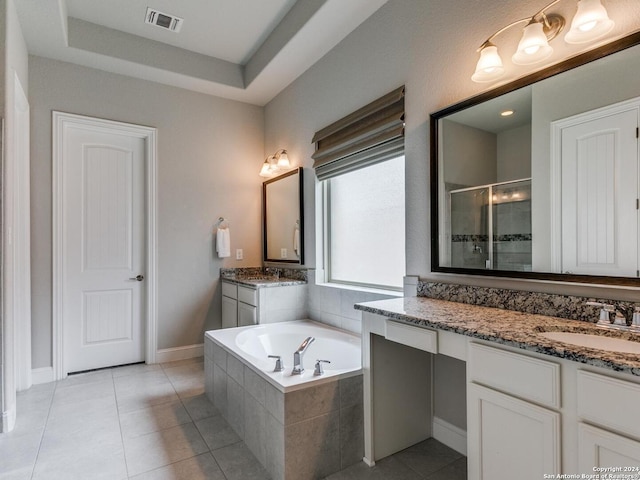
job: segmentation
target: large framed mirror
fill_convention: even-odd
[[[591,283],[640,286],[640,149],[638,142],[640,105],[640,31],[624,38],[493,90],[431,114],[431,234],[432,272]]]
[[[301,167],[264,182],[263,183],[263,261],[268,262],[273,262],[293,264],[304,264],[303,182],[303,171]]]

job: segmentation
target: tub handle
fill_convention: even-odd
[[[323,371],[322,363],[332,363],[328,360],[324,360],[318,359],[316,362],[314,372],[314,376],[319,376],[324,374],[324,369]]]
[[[280,372],[284,370],[285,368],[281,360],[281,356],[273,355],[268,355],[268,358],[272,358],[276,359],[275,365],[274,372]]]

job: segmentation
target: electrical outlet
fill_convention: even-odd
[[[287,248],[281,248],[281,257],[282,259],[286,259],[288,254],[287,252]]]
[[[236,260],[242,260],[243,258],[243,250],[241,249],[236,249]]]

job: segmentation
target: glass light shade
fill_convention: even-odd
[[[290,163],[286,150],[283,150],[281,154],[278,157],[277,166],[282,169],[286,169],[290,168]]]
[[[479,83],[490,82],[500,77],[505,72],[501,58],[495,45],[490,44],[482,48],[475,72],[472,76],[472,80]]]
[[[550,56],[553,52],[553,48],[549,46],[547,38],[544,32],[542,23],[538,22],[534,22],[526,26],[516,52],[512,58],[513,63],[519,65],[530,65],[544,60]]]
[[[575,44],[586,43],[592,41],[605,35],[612,29],[615,23],[609,18],[606,10],[599,0],[579,0],[576,14],[572,21],[570,31],[566,34],[565,39],[566,43]]]
[[[262,165],[259,175],[263,177],[267,177],[271,176],[271,166],[267,158]]]

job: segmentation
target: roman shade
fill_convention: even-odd
[[[320,181],[402,155],[404,151],[404,105],[405,87],[402,86],[349,115],[318,131],[313,138],[316,148],[313,155],[315,172]]]

